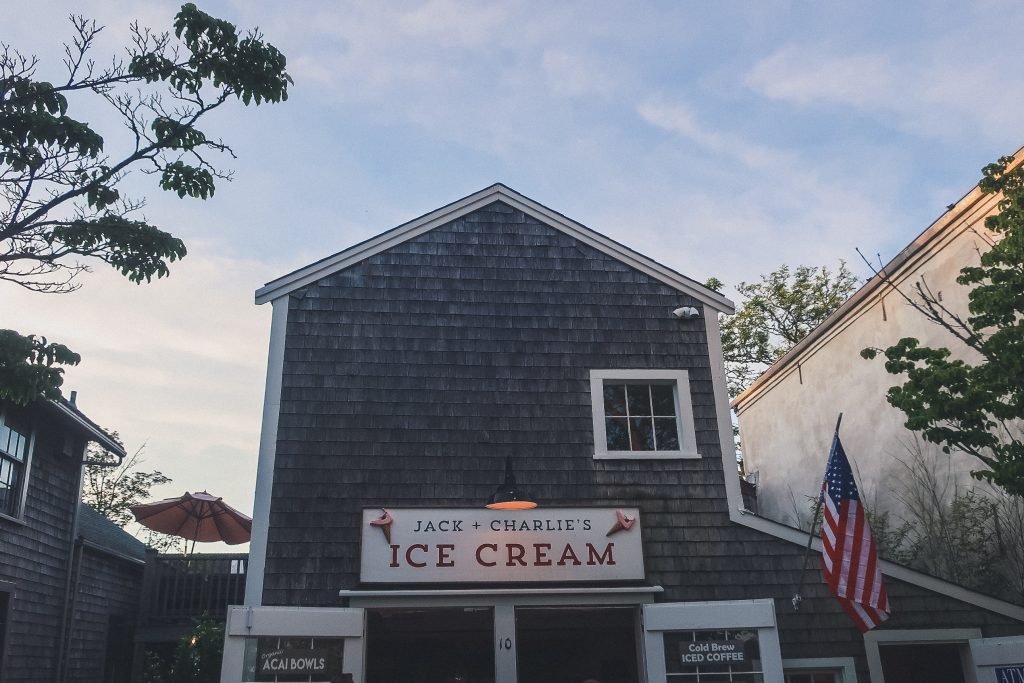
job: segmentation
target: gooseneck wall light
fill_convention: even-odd
[[[504,510],[523,510],[537,507],[537,503],[531,500],[518,486],[512,469],[511,456],[506,459],[504,483],[500,485],[490,497],[485,507],[489,509]]]

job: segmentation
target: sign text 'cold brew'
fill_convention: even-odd
[[[361,557],[361,581],[371,583],[521,582],[635,580],[644,578],[639,511],[635,508],[552,508],[523,511],[506,511],[479,509],[426,509],[379,508],[363,510]]]

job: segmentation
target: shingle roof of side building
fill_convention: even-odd
[[[146,556],[146,545],[119,527],[103,515],[87,504],[81,502],[79,514],[79,535],[93,545],[122,556],[137,560],[144,561]]]

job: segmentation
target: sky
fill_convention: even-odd
[[[202,126],[232,146],[238,158],[218,162],[235,175],[206,202],[160,192],[151,176],[134,174],[125,187],[146,201],[145,218],[186,241],[190,254],[164,279],[138,287],[99,263],[72,295],[42,295],[0,282],[0,326],[66,343],[84,358],[66,374],[65,389],[78,391],[78,405],[91,419],[120,434],[129,450],[144,448],[144,468],[162,471],[174,481],[153,491],[154,498],[207,489],[248,514],[252,510],[271,308],[253,305],[253,292],[264,283],[498,181],[697,280],[752,281],[783,264],[834,265],[842,258],[862,277],[870,274],[855,250],[888,260],[974,185],[983,165],[1024,145],[1024,72],[1011,60],[1024,18],[1020,2],[570,2],[283,2],[221,0],[196,3],[205,11],[245,29],[257,26],[286,56],[294,82],[287,103],[258,107],[230,106]],[[124,48],[131,21],[167,30],[179,5],[161,1],[83,0],[72,2],[5,3],[0,41],[40,58],[39,78],[56,81],[62,77],[61,43],[70,37],[69,11],[95,19],[105,27],[93,55],[101,65]],[[110,114],[84,97],[72,100],[68,114],[89,121],[115,150],[120,131]]]

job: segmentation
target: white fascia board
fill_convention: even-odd
[[[351,608],[301,607],[280,606],[260,607],[230,606],[226,624],[226,632],[228,636],[331,637],[362,637],[364,622],[362,610]]]
[[[680,603],[663,603],[644,605],[644,628],[649,631],[664,631],[698,629],[774,628],[776,624],[774,601],[770,598],[764,599],[725,601],[711,601]]]
[[[260,442],[252,519],[252,525],[245,595],[244,601],[247,606],[260,606],[262,602],[273,478],[275,469],[277,437],[283,377],[284,349],[288,312],[288,298],[274,299],[273,306]]]
[[[882,559],[878,564],[883,574],[968,604],[1024,622],[1024,607],[973,591],[958,585]],[[739,506],[730,500],[730,518],[734,522],[806,548],[810,534],[801,530],[749,513],[745,513],[739,510]],[[820,537],[814,535],[811,539],[811,549],[821,554],[822,546]]]
[[[675,289],[690,295],[718,312],[732,313],[735,305],[729,299],[670,269],[500,184],[496,184],[487,188],[285,276],[272,281],[256,291],[256,303],[261,304],[280,297],[397,245],[499,200],[578,240],[630,266]]]

